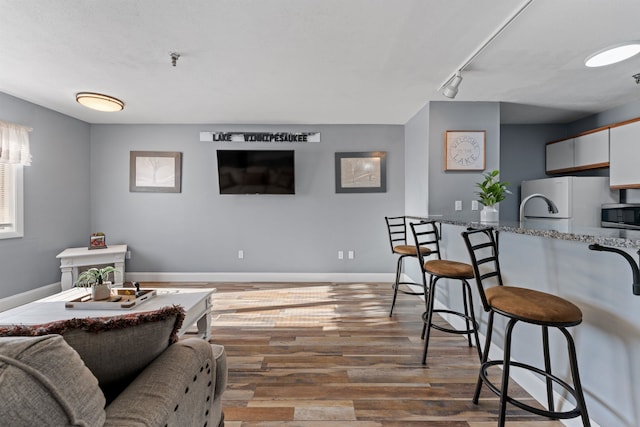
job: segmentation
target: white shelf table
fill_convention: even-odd
[[[91,266],[105,264],[112,264],[119,270],[114,275],[114,286],[122,286],[125,275],[125,260],[127,249],[127,245],[112,245],[102,249],[89,249],[85,247],[75,248],[69,248],[55,256],[60,259],[61,279],[61,287],[63,291],[71,288],[77,279],[80,267]]]

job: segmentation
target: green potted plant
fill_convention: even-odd
[[[480,189],[476,193],[479,197],[480,204],[481,202],[484,207],[481,212],[481,222],[498,222],[498,211],[495,206],[506,198],[506,195],[512,193],[506,187],[511,184],[507,182],[502,182],[498,180],[499,173],[498,169],[483,174],[485,179],[481,182],[474,184]]]
[[[108,281],[109,277],[112,273],[119,272],[119,270],[112,266],[107,266],[100,268],[91,268],[79,274],[78,278],[75,282],[75,286],[90,287],[92,292],[92,300],[102,300],[110,298],[110,286],[111,282]]]

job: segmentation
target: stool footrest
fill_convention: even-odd
[[[418,287],[422,287],[423,285],[418,283],[412,282],[398,282],[398,291],[408,295],[424,295],[424,292],[410,291],[401,288],[399,285],[406,285],[404,286],[413,285]],[[392,283],[392,288],[396,287],[396,283]]]
[[[445,327],[432,323],[431,326],[433,328],[444,332],[456,334],[466,335],[474,333],[479,330],[479,326],[477,322],[474,318],[463,313],[458,312],[450,310],[442,309],[434,309],[432,313],[445,313],[449,314],[454,315],[472,322],[473,328],[465,330],[461,330],[450,328]],[[423,321],[426,325],[427,321],[427,312],[424,312],[422,316]]]
[[[542,409],[528,405],[510,396],[506,396],[507,402],[524,410],[538,415],[555,419],[567,419],[581,416],[581,410],[576,406],[573,410],[559,412]],[[556,376],[548,373],[534,366],[518,362],[510,361],[510,367],[517,367],[534,372],[551,380],[561,386],[577,401],[575,389],[563,380]],[[487,374],[487,368],[495,366],[504,366],[504,360],[495,360],[486,362],[481,366],[480,373],[480,378],[494,394],[501,396],[501,390],[488,379]]]

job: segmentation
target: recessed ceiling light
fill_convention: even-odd
[[[107,95],[89,92],[81,92],[76,94],[76,101],[85,107],[104,112],[115,112],[123,110],[124,106],[124,103],[118,99]]]
[[[597,67],[604,66],[620,62],[640,53],[640,41],[634,41],[612,46],[597,52],[591,55],[585,59],[585,65],[588,67]]]

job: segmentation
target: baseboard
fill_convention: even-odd
[[[61,282],[56,282],[58,283],[51,284],[14,295],[0,299],[0,312],[5,311],[10,309],[30,302],[39,299],[52,295],[61,291]]]
[[[126,280],[143,282],[147,281],[156,282],[392,282],[396,279],[394,273],[271,273],[221,272],[205,272],[199,273],[177,272],[126,272]]]

